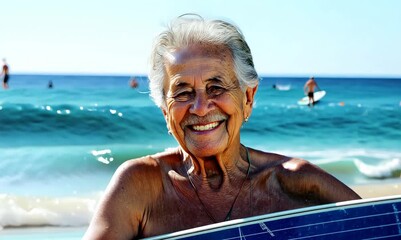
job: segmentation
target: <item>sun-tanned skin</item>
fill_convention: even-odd
[[[100,203],[84,239],[130,239],[153,236],[228,220],[316,205],[360,198],[357,194],[332,176],[306,161],[271,153],[264,152],[243,146],[240,142],[240,127],[251,114],[257,87],[249,87],[243,92],[236,77],[231,53],[227,47],[208,44],[195,44],[172,51],[165,64],[166,78],[164,89],[166,93],[166,107],[162,109],[168,127],[180,146],[158,154],[128,161],[121,165],[115,174]]]
[[[213,223],[204,210],[189,182],[182,158],[183,152],[179,149],[172,152],[126,162],[119,168],[108,189],[106,199],[99,208],[103,209],[92,226],[92,232],[104,236],[100,238],[86,238],[90,239],[131,239],[135,236],[146,237],[196,227]],[[232,219],[240,218],[314,205],[356,199],[360,197],[340,182],[326,173],[305,161],[298,159],[291,159],[283,156],[261,152],[250,148],[250,157],[252,161],[252,171],[233,208]],[[227,186],[216,192],[214,188],[200,189],[200,195],[205,205],[211,209],[216,219],[223,220],[234,197],[231,189],[237,189],[238,182],[227,180]],[[245,177],[246,161],[240,161],[240,168]],[[195,180],[199,185],[200,177]]]
[[[315,80],[314,81],[314,77],[312,77],[305,83],[304,88],[304,93],[308,95],[309,103],[310,106],[314,105],[315,101],[314,98],[314,94],[315,88],[319,88]]]

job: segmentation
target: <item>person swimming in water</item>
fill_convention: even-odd
[[[3,87],[4,89],[8,89],[9,87],[8,83],[9,77],[9,68],[6,62],[6,59],[3,59],[3,66],[1,76],[3,76]]]

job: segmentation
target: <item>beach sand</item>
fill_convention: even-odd
[[[396,195],[401,195],[401,179],[390,179],[386,180],[381,180],[380,182],[374,183],[365,184],[350,186],[354,191],[358,193],[361,197],[365,199],[368,198],[372,198],[389,196]]]

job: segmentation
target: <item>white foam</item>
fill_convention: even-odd
[[[277,90],[282,91],[287,91],[291,89],[291,85],[290,84],[286,85],[283,85],[277,84],[276,87]]]
[[[344,148],[333,148],[331,149],[321,149],[317,150],[303,149],[292,149],[290,150],[286,149],[268,150],[266,151],[274,152],[288,156],[295,157],[303,158],[312,162],[316,164],[322,164],[335,162],[346,161],[352,161],[355,159],[366,160],[377,163],[380,162],[387,162],[393,159],[398,159],[401,155],[401,151],[393,151],[377,149],[353,148],[348,149]]]
[[[383,178],[396,177],[400,177],[401,169],[401,160],[397,158],[393,158],[395,159],[378,164],[368,164],[358,159],[354,159],[354,162],[360,172],[366,176],[373,178]]]
[[[102,150],[93,150],[92,149],[91,154],[96,157],[99,162],[106,164],[108,164],[114,160],[113,156],[112,158],[111,155],[111,150],[109,149],[106,149]]]
[[[0,229],[6,227],[33,226],[42,226],[46,225],[53,226],[84,226],[88,225],[93,214],[100,194],[92,197],[78,198],[80,197],[35,197],[19,196],[4,194],[0,194]]]

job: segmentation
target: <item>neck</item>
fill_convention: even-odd
[[[186,161],[184,163],[189,174],[196,185],[200,185],[200,189],[207,186],[212,189],[217,189],[222,188],[225,184],[235,185],[239,184],[244,177],[246,176],[249,164],[246,147],[238,143],[236,148],[231,147],[230,151],[226,151],[220,154],[214,156],[199,158],[187,153],[183,151],[183,157]]]
[[[208,202],[215,202],[211,200],[217,196],[217,201],[219,201],[223,198],[225,199],[229,198],[233,198],[229,208],[227,212],[225,213],[223,221],[230,220],[231,218],[232,211],[239,196],[246,182],[249,178],[250,171],[251,167],[251,162],[248,150],[245,146],[241,145],[239,152],[240,159],[244,159],[241,156],[241,149],[245,149],[245,157],[247,165],[246,172],[245,176],[240,176],[232,175],[226,175],[230,181],[230,176],[233,184],[227,186],[227,184],[219,184],[225,187],[218,187],[221,189],[218,191],[213,191],[213,194],[211,195],[207,188],[204,188],[204,183],[208,183],[209,187],[213,188],[210,181],[207,180],[211,178],[203,178],[202,184],[197,186],[192,179],[197,175],[190,175],[192,169],[187,172],[189,181],[202,207],[205,212],[214,223],[218,222],[219,218],[221,218],[221,213],[216,215],[220,217],[218,218],[215,217],[216,214],[212,214],[208,209]],[[241,174],[241,168],[237,166],[239,164],[236,160],[236,164],[232,164]],[[238,188],[239,185],[239,191],[233,191],[237,193],[234,196],[232,190]],[[208,196],[208,195],[213,197],[209,197],[202,200],[201,196]],[[208,200],[205,203],[204,200]],[[187,161],[191,162],[190,160]]]

